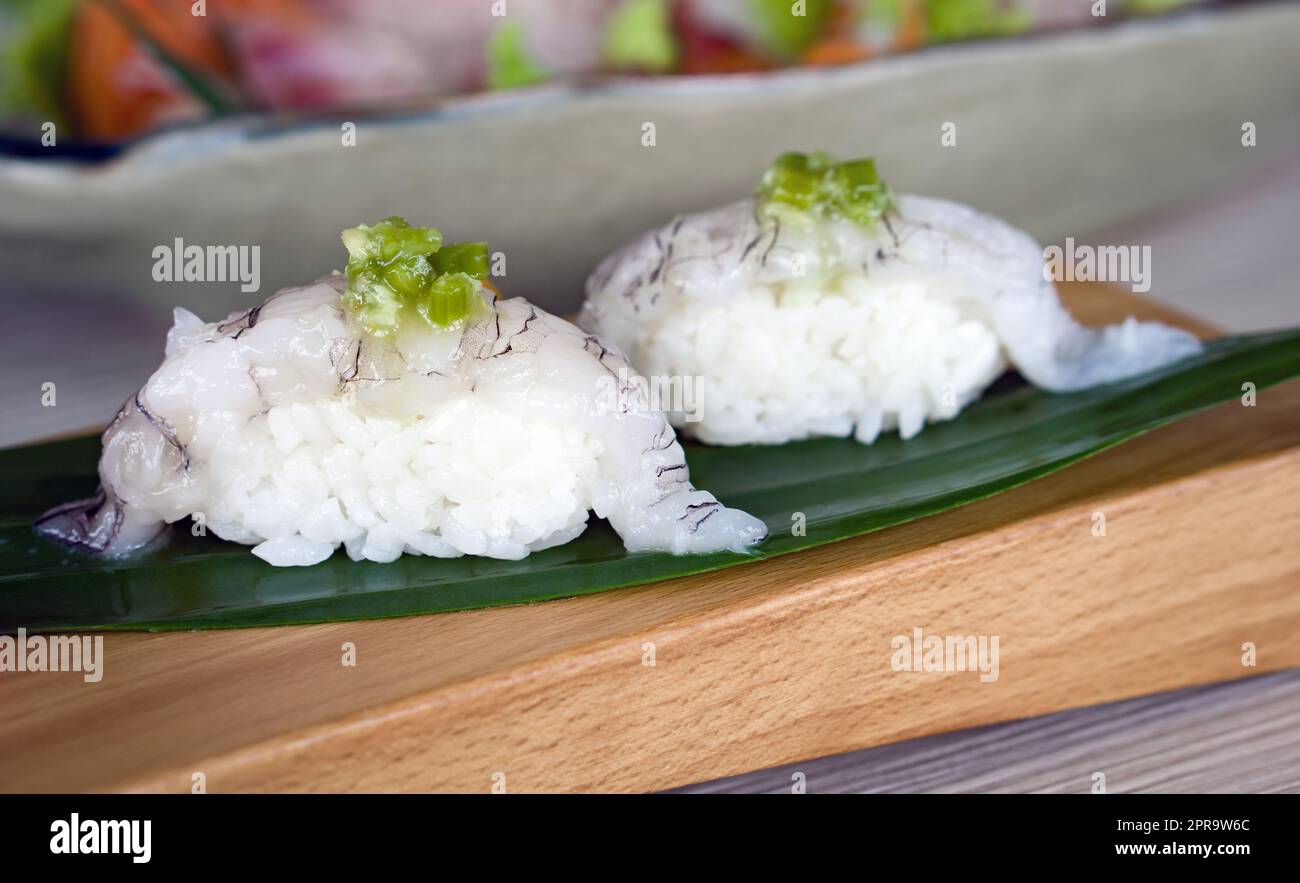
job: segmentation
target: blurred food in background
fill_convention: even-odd
[[[114,142],[180,122],[245,112],[413,107],[439,98],[603,75],[667,76],[761,71],[790,66],[851,64],[936,43],[1006,36],[1044,29],[1102,24],[1128,16],[1208,4],[1213,0],[1107,0],[1105,17],[1094,15],[1095,0],[763,0],[350,0],[0,0],[0,127],[13,134],[30,133],[33,121],[54,120],[84,140]]]

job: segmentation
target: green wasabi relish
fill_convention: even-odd
[[[469,242],[444,245],[441,232],[435,228],[411,227],[404,218],[393,216],[371,226],[363,225],[343,231],[342,240],[350,255],[346,268],[349,285],[343,297],[347,309],[368,332],[381,337],[393,333],[406,323],[415,321],[436,329],[452,329],[465,321],[483,304],[481,280],[489,274],[488,248],[486,242]]]
[[[846,219],[865,225],[874,224],[895,207],[893,195],[887,183],[880,179],[873,159],[865,158],[840,162],[821,152],[807,154],[791,152],[781,155],[764,174],[756,193],[760,212],[775,217],[794,217],[829,219]]]

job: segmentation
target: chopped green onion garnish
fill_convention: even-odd
[[[403,323],[415,319],[431,327],[449,330],[470,317],[478,305],[484,304],[480,280],[488,275],[488,247],[483,241],[443,245],[442,234],[435,228],[412,227],[402,217],[391,217],[371,226],[363,225],[343,231],[342,240],[349,253],[347,272],[349,283],[343,298],[347,307],[367,331],[380,337],[395,332]]]
[[[437,274],[465,274],[476,279],[484,279],[489,273],[489,257],[486,242],[467,242],[447,245],[429,258]]]
[[[895,204],[889,185],[879,178],[873,158],[837,162],[823,152],[813,154],[789,153],[781,155],[765,173],[757,192],[760,211],[766,214],[780,216],[793,212],[825,219],[846,219],[865,225],[876,224]]]
[[[470,314],[476,301],[482,302],[481,287],[474,277],[460,272],[436,276],[433,281],[427,296],[417,300],[416,308],[420,315],[429,325],[444,328],[453,326]]]

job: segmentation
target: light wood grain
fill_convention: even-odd
[[[1261,392],[1258,408],[1230,404],[1174,424],[1025,487],[930,519],[764,563],[650,586],[534,606],[384,621],[228,632],[107,636],[104,681],[95,685],[65,674],[0,674],[0,787],[9,790],[91,789],[188,791],[193,772],[204,772],[210,790],[488,790],[501,772],[510,791],[662,789],[816,756],[1300,664],[1300,559],[1293,528],[1300,520],[1300,383]],[[1000,635],[1001,677],[988,685],[971,673],[913,674],[890,669],[890,638],[917,627],[929,633]],[[1067,286],[1065,294],[1076,315],[1111,322],[1127,312],[1174,320],[1167,310],[1094,286]],[[1259,668],[1243,668],[1239,648],[1247,640],[1259,646]],[[1109,519],[1106,537],[1092,536],[1092,512],[1101,510]],[[341,644],[357,645],[359,666],[341,666]],[[656,666],[642,665],[644,642],[656,644]]]
[[[1300,670],[1291,670],[1232,682],[1169,692],[954,733],[949,733],[780,767],[680,789],[684,793],[790,793],[799,773],[806,793],[1092,793],[1095,773],[1104,773],[1107,793],[1300,793]]]

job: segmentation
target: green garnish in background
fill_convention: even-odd
[[[0,30],[5,36],[5,44],[0,54],[0,110],[38,115],[58,123],[64,122],[63,95],[71,24],[79,0],[0,0]]]
[[[496,29],[489,38],[486,49],[488,68],[488,86],[494,90],[518,88],[537,84],[546,80],[549,74],[534,61],[527,47],[522,26],[517,22],[509,22]]]
[[[802,7],[803,15],[797,15],[794,0],[749,0],[749,7],[755,21],[760,29],[765,48],[781,56],[790,57],[798,55],[820,36],[834,9],[834,0],[806,0]]]
[[[346,306],[368,332],[381,337],[392,333],[408,321],[419,321],[432,328],[451,329],[470,317],[483,301],[481,280],[489,274],[488,251],[486,242],[466,242],[444,246],[441,232],[436,228],[413,227],[403,218],[394,216],[371,226],[363,225],[343,231],[342,240],[350,255],[347,265],[348,287],[343,297]]]
[[[1188,4],[1189,0],[1128,0],[1123,7],[1124,12],[1137,15],[1158,14],[1170,11]]]
[[[1015,34],[1027,30],[1032,24],[1031,14],[1024,8],[1009,7],[998,0],[925,0],[924,7],[929,37],[936,43]]]
[[[895,205],[892,190],[878,175],[874,159],[865,158],[840,162],[822,152],[807,154],[792,152],[781,155],[765,173],[757,192],[760,213],[777,217],[810,217],[822,219],[846,219],[865,225],[875,224]]]
[[[673,36],[670,13],[666,0],[627,0],[614,12],[603,42],[603,56],[605,63],[614,68],[631,69],[653,72],[663,72],[671,70],[677,62],[677,48]]]

